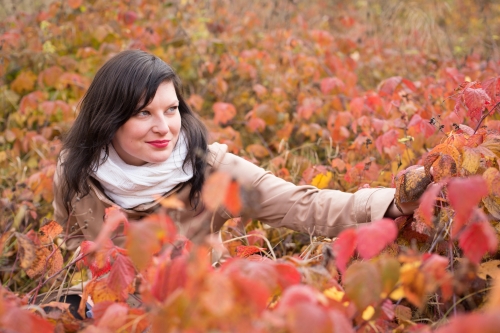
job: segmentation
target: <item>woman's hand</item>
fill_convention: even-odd
[[[421,196],[432,182],[433,180],[431,168],[430,173],[426,173],[424,166],[412,166],[400,172],[395,178],[396,188],[395,200],[387,210],[386,215],[388,217],[395,218],[404,215],[411,215],[419,205]]]

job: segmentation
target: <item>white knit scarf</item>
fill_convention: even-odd
[[[166,161],[159,163],[148,163],[141,166],[135,166],[127,164],[121,159],[112,145],[108,145],[109,151],[109,155],[107,159],[103,164],[98,166],[98,170],[94,175],[104,189],[105,194],[121,207],[126,209],[135,207],[142,204],[154,201],[156,197],[161,195],[169,191],[179,184],[189,180],[193,177],[193,172],[191,164],[186,164],[185,171],[181,168],[187,155],[187,144],[182,131],[179,136],[178,141],[171,155]],[[105,158],[105,152],[103,148],[101,155],[101,160]]]

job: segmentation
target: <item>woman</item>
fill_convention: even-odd
[[[101,228],[106,208],[113,205],[121,206],[128,214],[130,220],[137,220],[155,211],[158,207],[158,197],[167,197],[174,194],[185,203],[186,209],[171,215],[179,226],[180,233],[198,242],[211,232],[218,231],[230,215],[223,210],[214,214],[206,209],[200,198],[200,193],[207,175],[214,170],[229,173],[243,184],[250,185],[261,193],[258,211],[252,217],[275,227],[285,227],[304,232],[334,236],[346,227],[386,217],[393,217],[413,212],[416,203],[405,204],[399,212],[394,203],[394,189],[386,188],[363,189],[353,194],[332,190],[319,190],[312,186],[296,186],[279,178],[247,161],[227,152],[227,145],[215,143],[207,145],[207,129],[188,106],[182,96],[179,79],[170,67],[159,58],[140,50],[128,50],[120,53],[108,61],[97,73],[81,103],[77,119],[66,137],[54,180],[55,198],[54,203],[55,219],[65,227],[69,225],[80,230],[68,242],[68,249],[75,249],[83,239],[93,240]]]

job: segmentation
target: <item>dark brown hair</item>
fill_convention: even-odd
[[[188,153],[182,167],[185,168],[189,162],[193,167],[193,176],[189,183],[191,183],[190,200],[193,207],[197,206],[201,189],[203,184],[206,165],[205,157],[207,153],[207,132],[206,128],[199,118],[192,112],[182,96],[180,80],[171,67],[159,58],[146,52],[138,50],[128,50],[118,54],[105,63],[98,71],[88,90],[79,105],[79,114],[64,140],[63,149],[64,159],[62,179],[62,193],[66,208],[70,209],[70,203],[75,196],[83,197],[89,193],[88,180],[96,171],[101,161],[101,152],[104,148],[108,154],[107,148],[118,129],[132,116],[141,110],[152,101],[160,84],[167,82],[173,82],[179,102],[179,109],[181,117],[181,128],[187,138]]]

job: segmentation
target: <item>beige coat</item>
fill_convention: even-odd
[[[285,227],[302,232],[333,237],[347,227],[379,219],[383,217],[394,198],[395,188],[373,188],[360,190],[353,194],[334,190],[320,190],[313,186],[297,186],[273,175],[273,174],[237,156],[227,152],[227,145],[215,143],[208,146],[211,153],[208,162],[207,174],[215,170],[229,173],[242,184],[252,186],[261,193],[260,208],[251,217],[274,227]],[[71,203],[72,211],[70,215],[64,207],[59,183],[61,167],[59,163],[54,178],[55,199],[53,203],[55,220],[65,228],[75,226],[75,230],[82,228],[67,243],[69,249],[75,249],[83,239],[94,240],[102,227],[105,208],[115,205],[104,193],[98,182],[93,179],[89,180],[90,193],[82,198],[74,198]],[[178,226],[180,233],[196,242],[201,240],[212,232],[218,231],[231,216],[222,209],[214,215],[201,202],[195,210],[173,211],[169,213]],[[155,211],[160,206],[156,201],[125,210],[130,220],[137,220]],[[189,200],[190,185],[180,186],[163,195],[167,197],[175,193],[178,199],[182,200],[186,207],[190,207]],[[116,238],[115,242],[120,244],[122,240]]]

